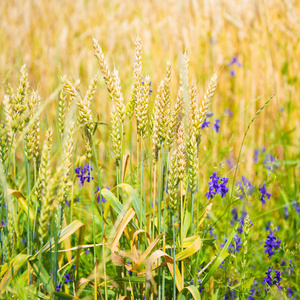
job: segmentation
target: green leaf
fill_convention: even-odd
[[[18,254],[16,257],[11,260],[9,264],[7,264],[1,268],[1,272],[0,276],[2,279],[0,283],[0,294],[5,292],[6,289],[9,285],[14,276],[18,271],[25,263],[30,257],[29,255],[23,254]]]
[[[54,292],[50,295],[53,296],[55,296],[59,298],[57,299],[68,300],[80,300],[80,299],[72,295],[61,292]],[[51,298],[52,300],[52,297]]]
[[[190,299],[189,297],[188,299],[186,295],[189,291],[190,293],[193,297],[193,299],[197,300],[201,300],[200,292],[198,290],[195,286],[191,285],[191,286],[186,287],[183,289],[182,290],[179,294],[177,299],[180,300]]]
[[[44,287],[51,293],[53,289],[52,285],[51,284],[51,279],[49,275],[46,270],[40,262],[36,262],[38,263],[38,266],[32,261],[29,260],[30,263],[32,267],[33,268],[36,275],[43,284]]]
[[[101,190],[101,193],[106,200],[107,200],[110,205],[118,215],[119,214],[123,211],[123,206],[118,200],[114,194],[109,190],[105,188]]]
[[[238,226],[240,226],[240,224],[238,223],[233,230],[225,245],[220,253],[220,254],[216,259],[214,263],[207,274],[206,275],[203,280],[200,287],[203,287],[207,281],[211,278],[216,271],[224,260],[229,256],[229,252],[228,254],[227,250],[237,230]]]
[[[132,197],[132,205],[136,213],[137,217],[139,221],[140,227],[141,229],[146,223],[146,216],[142,201],[137,194],[133,187],[128,184],[124,183],[117,185],[120,187],[127,193],[127,195]]]

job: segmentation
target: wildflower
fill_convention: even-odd
[[[242,67],[242,65],[238,60],[238,56],[236,56],[238,55],[234,56],[230,62],[229,61],[228,66],[233,66],[235,65],[239,67]],[[230,71],[231,78],[232,77],[234,77],[236,72],[235,69],[231,68]]]
[[[265,272],[266,276],[263,281],[263,282],[269,284],[267,285],[271,286],[273,285],[272,276],[271,278],[272,268],[269,267],[266,273]]]
[[[201,129],[204,129],[206,126],[208,128],[210,123],[209,120],[208,122],[206,118],[202,124]]]
[[[234,116],[233,115],[232,111],[228,108],[225,109],[225,114],[226,114],[230,117]]]
[[[67,199],[65,203],[66,205],[67,206],[68,206],[69,208],[70,204],[68,200]]]
[[[276,168],[278,168],[278,165],[275,165],[275,160],[274,156],[270,154],[266,154],[265,157],[264,162],[263,160],[264,165],[268,170],[272,171]]]
[[[67,284],[67,283],[72,281],[71,280],[70,274],[66,273],[68,274],[66,274],[62,276],[66,278],[65,279],[64,283]]]
[[[212,236],[216,239],[218,237],[216,236],[218,235],[214,234],[213,233],[214,228],[212,228],[214,227],[210,228],[209,232],[211,236]]]
[[[281,240],[278,240],[277,237],[275,237],[273,232],[271,231],[267,237],[266,242],[264,248],[266,248],[264,252],[268,254],[268,258],[269,257],[275,254],[274,250],[275,250],[279,249],[281,242]]]
[[[1,219],[1,226],[4,227],[6,226],[6,224],[2,218]]]
[[[228,192],[228,187],[226,185],[228,182],[228,178],[225,178],[225,177],[221,179],[221,184],[219,186],[219,193],[221,194],[221,198],[227,197],[226,196],[226,195]]]
[[[289,260],[289,264],[288,271],[287,270],[288,275],[292,275],[294,272],[294,263],[293,265],[292,260]]]
[[[289,297],[293,297],[294,293],[294,291],[289,287],[287,287],[287,292],[288,290],[287,296]]]
[[[238,67],[242,67],[242,63],[238,61],[238,55],[237,55],[235,56],[234,56],[230,62],[229,61],[228,66],[237,65]]]
[[[61,291],[62,285],[60,284],[58,284],[56,288],[56,291],[59,292]]]
[[[271,231],[271,226],[272,222],[270,220],[267,224],[266,229],[265,227],[266,231]]]
[[[90,251],[89,247],[85,252],[86,255],[88,255]]]
[[[235,251],[240,252],[240,249],[242,245],[241,239],[238,235],[237,233],[236,233],[233,239],[235,243],[236,247],[235,245]]]
[[[221,120],[217,119],[216,118],[215,123],[213,126],[213,130],[214,129],[216,133],[218,133],[220,128],[220,121]]]
[[[132,271],[128,270],[127,271],[130,277],[132,277]],[[128,263],[128,265],[132,266],[132,262],[130,261],[126,262]]]
[[[208,112],[210,113],[206,113],[206,115],[208,118],[214,115],[213,114],[212,112]]]
[[[232,227],[233,226],[236,220],[237,222],[238,218],[237,208],[233,208],[231,212],[232,216],[232,219],[230,223]]]
[[[22,238],[21,241],[22,246],[23,245],[27,244],[27,242],[25,238]]]
[[[240,179],[237,183],[238,188],[241,193],[237,196],[241,199],[245,198],[245,196],[251,196],[255,188],[245,176],[242,176],[241,181]]]
[[[94,169],[91,167],[87,164],[86,163],[83,167],[79,166],[75,168],[75,172],[80,181],[80,187],[82,187],[84,185],[85,181],[90,182],[91,179],[95,179],[92,177],[91,176],[91,171]],[[86,174],[87,172],[87,176]]]
[[[204,287],[199,287],[199,291],[201,294],[204,289]],[[198,281],[199,286],[201,286],[202,281],[200,278]]]
[[[295,208],[296,211],[299,215],[300,213],[300,208],[299,204],[295,201],[292,202],[292,207]]]
[[[231,253],[240,252],[240,249],[242,245],[241,240],[237,233],[236,233],[233,239],[233,242],[230,243],[228,247],[228,252]],[[220,244],[221,249],[222,248],[224,247],[226,242],[227,242],[227,238],[224,243]]]
[[[260,188],[259,189],[260,193],[261,191],[261,195],[260,199],[262,203],[262,204],[266,204],[266,200],[265,197],[267,196],[268,199],[270,199],[270,197],[272,194],[267,192],[265,185],[264,183],[263,186]]]
[[[210,178],[212,180],[208,183],[209,185],[209,191],[204,195],[208,198],[206,199],[213,199],[214,195],[218,192],[221,196],[221,198],[224,198],[228,192],[228,189],[226,185],[228,182],[228,178],[224,178],[226,177],[220,179],[218,175],[217,177],[217,172],[214,172]],[[219,178],[220,180],[222,182],[219,182]]]
[[[248,300],[255,300],[255,298],[251,296],[254,296],[256,291],[254,286],[252,285],[250,289],[250,297],[249,295]]]
[[[266,277],[264,278],[263,283],[267,283],[269,287],[273,287],[271,286],[276,285],[281,291],[282,287],[280,285],[280,284],[282,280],[281,275],[282,272],[274,269],[275,275],[272,279],[272,268],[269,267],[266,273]],[[266,293],[269,289],[270,288],[265,288]]]
[[[233,165],[230,159],[227,158],[226,160],[227,164],[231,170],[233,167]]]
[[[285,206],[284,212],[285,216],[285,220],[288,219],[289,215],[287,206]]]
[[[95,190],[94,194],[97,194],[97,203],[100,204],[100,193],[99,186],[97,186],[96,191]],[[101,194],[101,199],[102,203],[106,203],[107,201],[105,197]],[[107,189],[110,190],[110,186],[108,186]]]
[[[239,228],[236,230],[241,234],[243,233],[243,229],[245,221],[246,215],[247,217],[247,213],[248,212],[244,211],[242,213],[242,218],[239,218],[238,220],[241,224]],[[249,227],[253,226],[253,224],[250,220],[249,223]]]
[[[254,152],[254,162],[257,163],[258,161],[259,155],[259,151],[257,148]]]

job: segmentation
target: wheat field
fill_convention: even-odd
[[[300,2],[295,0],[190,0],[142,1],[98,0],[56,1],[34,0],[1,0],[0,5],[0,258],[0,299],[299,299],[300,219],[300,88],[298,75],[300,60]]]

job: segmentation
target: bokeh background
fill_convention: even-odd
[[[171,60],[173,65],[172,85],[173,89],[172,98],[174,102],[179,80],[181,54],[186,50],[190,59],[190,76],[199,85],[199,98],[203,95],[206,86],[212,74],[219,66],[223,66],[219,84],[211,109],[216,118],[221,119],[222,133],[232,156],[236,158],[243,135],[249,122],[259,108],[271,95],[276,94],[269,106],[255,122],[250,130],[245,151],[246,158],[252,157],[254,148],[272,145],[274,154],[281,160],[284,156],[284,149],[277,140],[283,139],[297,150],[299,143],[300,112],[299,108],[300,88],[299,81],[300,39],[300,2],[287,0],[236,0],[224,1],[220,0],[202,1],[193,0],[179,1],[169,0],[135,1],[67,0],[55,1],[33,0],[0,1],[0,45],[0,80],[3,85],[0,89],[0,104],[5,92],[6,82],[16,82],[19,75],[18,71],[23,63],[27,63],[31,83],[45,99],[60,85],[60,76],[65,74],[72,80],[81,79],[82,90],[86,90],[91,79],[98,69],[97,62],[93,55],[92,37],[98,39],[110,68],[117,67],[125,95],[125,101],[129,101],[132,79],[132,65],[134,41],[139,34],[143,40],[143,64],[144,72],[152,76],[152,89],[156,91],[158,83],[163,77],[166,60]],[[100,79],[93,105],[99,120],[109,122],[109,98],[102,78]],[[52,102],[52,110],[47,108],[47,118],[51,119],[56,113],[56,103]],[[251,173],[252,159],[244,159],[244,165],[247,171]]]

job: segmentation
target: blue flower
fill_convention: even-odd
[[[85,181],[90,182],[91,179],[95,179],[92,177],[91,176],[91,171],[94,169],[91,167],[87,164],[86,163],[83,167],[79,166],[75,168],[75,172],[80,181],[80,187],[82,187],[84,185]]]
[[[257,148],[254,152],[254,162],[257,163],[259,158],[259,151]]]
[[[206,113],[206,115],[208,118],[214,115],[213,114],[212,112],[208,112],[210,113]]]
[[[231,170],[233,168],[233,164],[230,159],[227,158],[226,160],[227,164]]]
[[[275,160],[274,156],[270,154],[266,154],[265,157],[264,162],[263,160],[264,165],[268,170],[273,171],[274,171],[275,168],[278,168],[278,165],[275,164]]]
[[[254,185],[251,184],[249,180],[244,177],[246,176],[242,176],[241,181],[240,179],[237,183],[238,188],[239,186],[239,191],[242,193],[237,196],[241,199],[244,199],[246,195],[247,196],[251,196],[255,188]]]
[[[27,244],[27,240],[24,238],[21,239],[21,244],[23,245]]]
[[[214,172],[210,178],[212,180],[208,183],[209,185],[209,191],[204,195],[208,198],[206,199],[213,199],[214,195],[218,192],[221,196],[221,198],[224,198],[228,192],[228,189],[226,185],[228,182],[228,178],[224,177],[224,178],[219,179],[219,176],[217,176],[217,172]]]
[[[236,72],[234,69],[231,69],[230,72],[230,76],[233,77],[235,76]]]
[[[211,236],[213,236],[216,240],[217,236],[217,235],[213,233],[214,229],[213,227],[211,228],[210,228],[209,232]]]
[[[295,201],[292,202],[292,207],[295,209],[298,214],[300,214],[300,208],[299,204]]]
[[[262,204],[266,204],[266,200],[265,198],[266,196],[269,200],[271,198],[269,197],[273,194],[267,192],[265,185],[264,183],[263,186],[260,188],[259,189],[260,193],[261,191],[261,195],[260,199],[262,203]]]
[[[221,120],[217,119],[216,118],[215,123],[213,126],[213,130],[214,129],[216,133],[218,133],[220,128],[220,121]]]
[[[230,62],[229,61],[228,66],[237,65],[239,67],[243,66],[242,65],[242,63],[240,63],[238,59],[238,55],[237,55],[235,56],[234,56]]]
[[[85,254],[88,255],[90,251],[89,247],[86,251],[85,249]]]
[[[69,282],[71,282],[70,274],[66,274],[62,276],[66,278],[65,279],[64,283],[67,284]]]
[[[267,272],[266,273],[265,272],[266,276],[263,281],[263,283],[267,283],[268,286],[271,287],[274,285],[276,285],[281,291],[282,287],[280,286],[281,280],[282,282],[281,274],[282,272],[274,269],[275,275],[272,279],[272,277],[273,269],[269,267]],[[270,288],[265,288],[266,293],[269,289]]]
[[[202,124],[201,129],[204,129],[206,126],[208,128],[210,123],[209,120],[208,122],[206,118]]]
[[[228,108],[225,109],[225,114],[226,114],[230,117],[234,116],[233,115],[233,112]]]
[[[1,226],[4,227],[6,226],[6,224],[2,218],[1,219]]]
[[[252,285],[250,289],[250,297],[249,295],[248,300],[255,300],[255,298],[251,296],[254,296],[256,291],[254,286]]]
[[[59,292],[61,291],[62,285],[60,284],[58,284],[56,288],[56,291]]]
[[[287,295],[289,297],[293,297],[294,293],[294,291],[289,287],[287,287],[288,292]]]
[[[94,194],[98,193],[97,196],[97,203],[100,204],[100,193],[99,186],[97,186],[96,191],[95,190]],[[103,197],[102,193],[101,195],[101,199],[102,203],[106,203],[107,201],[105,197]],[[110,186],[108,186],[107,189],[110,190]]]
[[[281,240],[278,240],[277,237],[275,237],[273,232],[271,231],[267,237],[266,242],[264,248],[266,248],[264,252],[268,254],[268,258],[269,257],[275,254],[274,250],[275,250],[279,249],[281,242]]]
[[[289,215],[288,211],[288,207],[286,205],[284,211],[285,216],[285,220],[288,219]]]
[[[266,229],[265,227],[266,231],[271,231],[271,226],[272,222],[270,220],[267,224]]]

